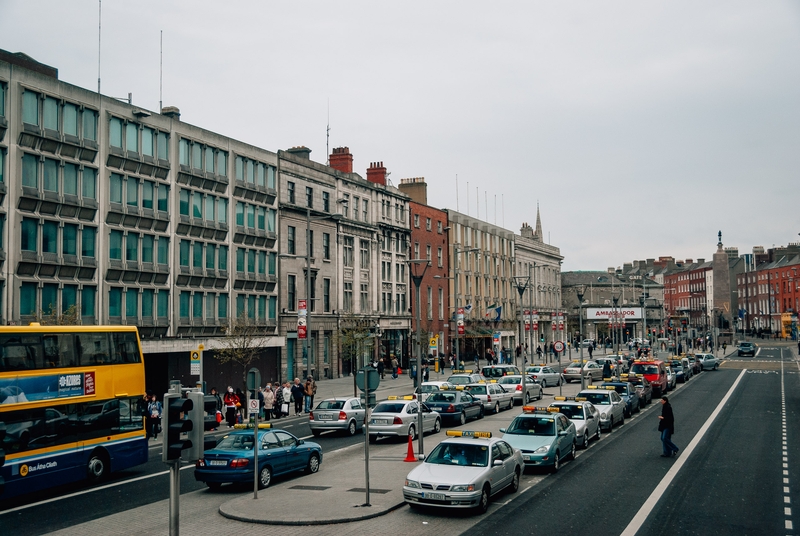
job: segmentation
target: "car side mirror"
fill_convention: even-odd
[[[565,436],[567,435],[567,431],[561,431],[557,433],[559,434],[557,435],[561,436]]]
[[[500,427],[499,432],[504,433],[506,432],[506,428],[501,428]]]
[[[495,467],[502,466],[503,464],[503,460],[501,459],[494,459],[492,463],[493,466]]]
[[[299,439],[296,444],[299,446],[300,445],[302,445],[306,442],[302,439]]]

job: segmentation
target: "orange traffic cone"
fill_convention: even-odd
[[[416,462],[418,461],[414,453],[413,445],[413,441],[411,435],[409,435],[408,438],[408,449],[406,458],[402,461],[407,462]]]

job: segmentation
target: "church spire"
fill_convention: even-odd
[[[542,227],[541,222],[539,204],[537,201],[537,210],[536,225],[534,234],[534,238],[542,242],[543,236]]]

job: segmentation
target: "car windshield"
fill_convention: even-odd
[[[345,401],[341,400],[325,400],[320,402],[316,409],[319,410],[339,410],[344,409]]]
[[[466,390],[475,395],[485,395],[486,393],[486,387],[482,385],[474,385],[466,387]]]
[[[627,395],[628,393],[628,389],[626,385],[614,385],[615,391],[621,395]]]
[[[504,369],[490,368],[484,368],[482,371],[483,376],[489,378],[489,377],[498,378],[504,376]]]
[[[425,385],[423,384],[420,388],[421,392],[423,393],[427,393],[438,392],[440,389],[438,385]]]
[[[528,367],[526,370],[527,374],[528,373],[536,374],[540,372],[541,368],[539,367]]]
[[[608,393],[600,393],[592,392],[590,393],[581,393],[580,397],[581,396],[587,398],[588,401],[596,405],[609,405],[609,397]]]
[[[472,379],[470,377],[466,376],[452,376],[447,380],[451,383],[457,385],[467,385],[465,384],[471,383]]]
[[[516,417],[507,430],[508,434],[525,435],[530,435],[551,436],[555,435],[555,423],[553,418],[539,417]]]
[[[224,437],[216,446],[217,449],[231,449],[252,450],[253,446],[253,433],[248,434],[234,434]]]
[[[571,420],[584,420],[583,406],[572,405],[570,404],[564,405],[555,405],[555,404],[551,407],[557,407],[561,413]]]
[[[519,384],[521,380],[521,378],[517,377],[512,377],[506,376],[504,377],[497,382],[500,384]]]
[[[631,370],[632,373],[643,374],[658,374],[659,372],[657,365],[634,364]]]
[[[373,411],[375,413],[400,413],[405,405],[404,403],[382,402],[375,407]]]
[[[439,392],[431,395],[427,400],[428,403],[442,402],[449,403],[453,403],[456,401],[456,397],[455,393],[443,393]]]
[[[483,467],[488,466],[488,457],[489,449],[487,445],[462,444],[458,443],[442,443],[437,446],[425,460],[425,463],[448,465]]]
[[[582,366],[583,365],[579,362],[572,362],[566,367],[569,368],[581,368]]]

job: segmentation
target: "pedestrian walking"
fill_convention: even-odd
[[[663,446],[663,450],[662,457],[671,457],[677,455],[679,449],[671,440],[671,435],[674,434],[674,418],[673,411],[667,396],[661,396],[662,413],[659,417],[659,425],[658,429],[661,433],[661,438]]]
[[[223,402],[225,406],[227,424],[230,429],[236,423],[236,418],[237,404],[241,405],[232,387],[229,386],[223,398]]]
[[[274,394],[275,395],[274,406],[274,415],[276,419],[282,418],[282,408],[285,402],[284,400],[283,389],[282,385],[276,382]]]
[[[316,384],[312,376],[308,376],[304,386],[305,404],[305,413],[310,413],[313,408],[314,397],[316,393]],[[382,361],[378,363],[382,366]]]
[[[147,439],[151,438],[156,439],[161,427],[162,410],[163,410],[161,402],[158,401],[155,395],[152,395],[148,404],[147,411],[148,416],[147,417]]]
[[[243,405],[247,403],[247,397],[240,388],[237,388],[235,393],[237,398],[236,408],[237,416],[237,423],[243,423],[246,417],[245,413],[246,409]]]
[[[587,347],[589,358],[590,359],[592,359],[593,350],[593,346],[591,344]]]
[[[537,345],[536,353],[537,355],[538,360],[541,362],[543,353],[542,349],[540,345]]]
[[[610,362],[607,357],[606,359],[603,366],[602,374],[603,378],[610,378],[611,376],[611,366]]]
[[[398,371],[399,363],[396,357],[397,356],[392,355],[391,358],[392,374],[392,378],[397,380],[398,376]]]
[[[303,412],[303,408],[304,390],[299,378],[295,378],[294,383],[291,387],[291,395],[294,405],[295,415],[299,415]]]
[[[290,412],[290,406],[292,399],[292,388],[291,382],[287,381],[283,385],[282,389],[283,397],[283,403],[281,407],[281,412],[283,416],[289,416]]]
[[[270,421],[271,419],[271,415],[274,409],[275,397],[275,393],[273,392],[271,384],[267,383],[263,393],[264,405],[264,410],[265,420]]]
[[[379,359],[377,365],[377,371],[381,379],[384,379],[385,373],[385,364],[383,360],[384,359]]]

